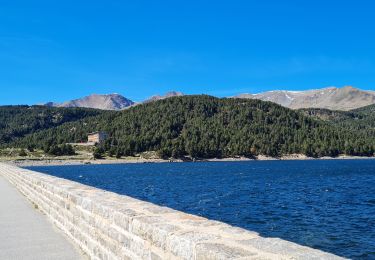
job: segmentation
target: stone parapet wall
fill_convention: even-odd
[[[224,223],[210,220],[125,196],[102,190],[71,181],[5,164],[0,163],[0,174],[8,180],[58,227],[72,239],[91,259],[341,259],[337,256],[276,238],[263,238],[257,233],[234,227]]]

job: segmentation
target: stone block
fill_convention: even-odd
[[[244,257],[251,258],[256,257],[258,253],[254,252],[248,251],[241,248],[231,246],[219,243],[198,243],[195,249],[196,251],[195,259],[198,260],[219,260],[236,259]]]

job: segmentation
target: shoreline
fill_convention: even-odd
[[[21,167],[40,166],[53,166],[76,165],[90,165],[113,164],[120,164],[143,163],[182,163],[186,162],[190,163],[195,162],[224,162],[259,161],[272,161],[305,160],[361,160],[375,159],[375,157],[352,156],[348,156],[344,155],[336,157],[323,157],[317,158],[309,157],[302,155],[289,155],[278,158],[275,157],[259,156],[256,159],[243,157],[235,158],[222,158],[202,159],[198,159],[193,161],[189,161],[178,159],[171,160],[161,159],[149,159],[139,158],[135,157],[131,159],[80,159],[58,158],[41,159],[37,158],[19,159],[0,159],[0,163],[1,162]]]

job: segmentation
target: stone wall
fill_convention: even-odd
[[[264,238],[253,232],[231,226],[223,223],[184,213],[168,208],[87,186],[67,180],[28,170],[0,163],[0,174],[10,181],[17,189],[41,211],[59,228],[64,232],[92,259],[340,259],[333,255],[276,238]]]

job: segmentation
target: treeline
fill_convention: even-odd
[[[99,149],[109,154],[118,156],[134,154],[147,151],[157,151],[164,158],[172,157],[179,158],[186,156],[197,158],[204,158],[242,156],[252,157],[261,154],[275,157],[287,154],[299,153],[314,157],[331,156],[336,156],[340,154],[370,156],[374,155],[375,143],[374,136],[363,131],[353,131],[341,126],[305,115],[301,112],[288,109],[273,103],[256,100],[240,99],[220,99],[204,95],[199,96],[190,96],[176,97],[136,106],[120,112],[105,113],[73,122],[66,123],[60,126],[30,134],[11,144],[22,148],[31,145],[41,148],[71,142],[86,140],[87,133],[98,130],[105,131],[111,136]]]
[[[41,106],[0,106],[0,146],[6,146],[10,143],[29,134],[37,132],[46,129],[55,127],[63,124],[67,122],[71,122],[105,113],[106,114],[111,112],[84,108],[60,108]]]

